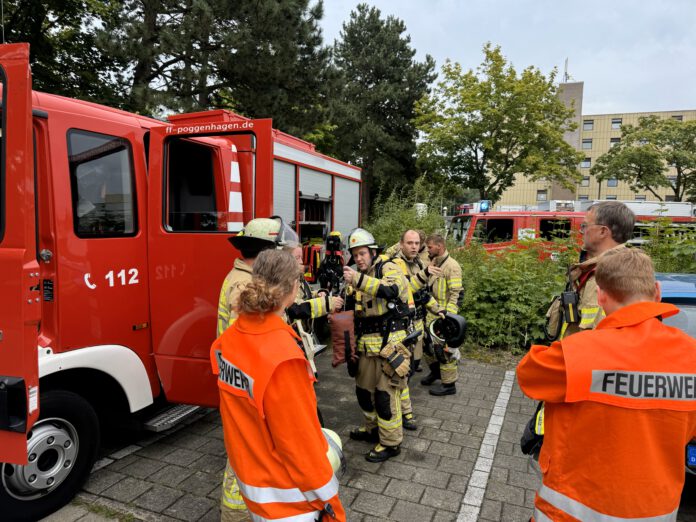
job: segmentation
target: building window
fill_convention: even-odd
[[[607,195],[606,198],[606,200],[617,200],[617,196],[615,195]]]
[[[614,129],[620,129],[622,124],[622,118],[613,118],[611,121],[611,128]]]
[[[666,195],[664,201],[668,202],[672,202],[676,201],[676,196],[674,195]]]
[[[670,117],[674,120],[679,121],[683,121],[683,116],[681,115],[673,115]]]
[[[635,195],[635,200],[638,201],[644,201],[646,200],[646,196],[644,195]]]
[[[547,201],[547,190],[538,190],[536,200],[539,201]]]
[[[582,149],[587,150],[592,149],[592,139],[583,139],[582,142]]]
[[[618,180],[615,178],[611,178],[607,180],[607,187],[617,187],[618,185]]]
[[[583,123],[583,130],[586,131],[591,131],[593,130],[594,120],[584,120]]]
[[[587,187],[589,186],[590,178],[589,176],[584,176],[581,182],[581,186],[583,187]]]
[[[620,138],[610,138],[610,147],[612,147],[616,145],[620,142]]]
[[[128,140],[120,137],[78,130],[70,130],[67,137],[73,209],[74,229],[77,236],[83,238],[132,236],[137,233],[137,217],[135,205],[135,183],[132,162],[131,146]]]
[[[589,200],[589,196],[587,195],[579,195],[578,198],[578,200],[583,201],[587,201]]]
[[[584,158],[581,162],[580,167],[583,168],[590,168],[591,166],[591,158]]]

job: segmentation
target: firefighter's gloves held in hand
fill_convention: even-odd
[[[442,309],[438,311],[437,314],[440,318],[445,319],[447,313],[445,309]]]
[[[410,372],[410,353],[402,343],[398,342],[396,343],[388,343],[380,352],[380,356],[386,360],[383,364],[383,370],[389,377],[395,374],[401,377],[405,377]]]
[[[335,296],[331,296],[330,299],[330,303],[331,303],[330,307],[332,312],[336,312],[340,311],[343,307],[344,306],[344,302],[343,298]]]
[[[354,282],[356,271],[350,268],[351,267],[344,266],[343,269],[343,274],[344,280],[346,284],[351,284]]]

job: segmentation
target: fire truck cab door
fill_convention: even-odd
[[[217,120],[157,127],[150,130],[148,210],[148,253],[153,350],[159,377],[165,397],[171,402],[216,406],[218,401],[217,383],[211,367],[210,347],[216,336],[218,304],[222,282],[239,254],[228,241],[252,216],[269,216],[272,211],[272,129],[270,120],[221,121]]]
[[[37,331],[41,310],[39,272],[36,254],[35,192],[32,129],[31,81],[28,44],[0,45],[0,81],[2,85],[2,116],[0,169],[0,462],[27,464],[27,432],[38,418],[39,410]]]

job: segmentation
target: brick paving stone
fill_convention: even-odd
[[[447,431],[439,429],[428,427],[424,427],[419,435],[419,437],[430,440],[435,441],[446,443],[450,440],[451,433]]]
[[[219,506],[217,506],[212,508],[204,515],[197,522],[220,522],[221,515],[220,514],[220,510]]]
[[[349,483],[350,486],[358,489],[365,490],[375,493],[382,493],[386,487],[390,479],[384,476],[368,473],[361,473],[363,474],[354,475],[354,478]]]
[[[210,440],[208,437],[185,432],[183,433],[179,433],[172,437],[168,438],[167,442],[178,447],[192,450],[196,450]]]
[[[419,424],[424,427],[436,428],[440,428],[443,423],[443,419],[438,419],[428,416],[423,416],[418,419]]]
[[[443,471],[423,469],[416,469],[412,480],[417,483],[440,488],[445,488],[453,475],[450,474]]]
[[[446,489],[460,493],[465,494],[469,481],[469,475],[460,475],[452,474],[451,478],[446,486]]]
[[[525,506],[525,490],[522,488],[504,483],[495,481],[489,481],[486,493],[486,498],[502,501],[507,504],[512,504],[520,506]]]
[[[441,429],[452,432],[464,434],[468,434],[471,427],[471,425],[465,422],[457,421],[448,421],[442,421]],[[464,418],[464,414],[462,417]]]
[[[219,504],[211,499],[188,495],[184,495],[172,505],[166,509],[163,513],[172,517],[187,521],[192,521],[197,520]]]
[[[512,470],[516,471],[527,472],[530,464],[527,456],[512,456],[496,455],[495,462],[496,465],[502,467]]]
[[[436,410],[432,414],[432,416],[438,419],[455,421],[459,421],[461,417],[460,413],[445,410],[441,408]]]
[[[218,456],[207,454],[203,454],[200,458],[189,465],[188,468],[193,470],[202,471],[208,473],[216,473],[225,469],[225,458]]]
[[[113,518],[105,516],[92,512],[88,512],[86,515],[79,519],[82,522],[113,522]]]
[[[485,519],[498,521],[502,520],[501,518],[502,506],[502,502],[495,500],[485,499],[481,506],[480,513],[480,517]]]
[[[394,462],[392,459],[383,463],[380,473],[390,477],[396,478],[402,480],[410,480],[416,472],[416,468],[404,464],[399,462]]]
[[[429,440],[408,436],[403,439],[403,441],[400,447],[412,450],[422,452],[427,452],[430,447],[431,441]]]
[[[339,497],[345,509],[350,506],[361,490],[347,486],[343,486],[339,488]]]
[[[108,469],[103,469],[91,474],[87,482],[83,488],[90,493],[97,494],[97,495],[126,477],[126,475],[117,472],[113,472]]]
[[[390,515],[390,519],[401,522],[429,522],[432,518],[435,512],[432,508],[403,500],[398,500]]]
[[[447,457],[441,457],[437,469],[449,473],[464,475],[469,476],[474,466],[474,461],[467,461],[449,458]]]
[[[499,482],[504,483],[508,482],[509,470],[505,468],[494,465],[491,470],[490,475],[490,479]]]
[[[459,510],[463,498],[462,494],[455,492],[431,487],[427,487],[420,501],[421,504],[433,507],[439,510],[443,510],[455,512]]]
[[[416,503],[420,500],[421,496],[425,489],[425,486],[413,483],[409,481],[392,478],[383,493],[385,495],[399,499],[411,501]]]
[[[101,492],[101,495],[122,502],[130,502],[151,488],[154,484],[132,477],[127,477]]]
[[[196,471],[190,476],[178,484],[178,488],[183,490],[196,496],[205,496],[218,486],[219,482],[219,479],[207,473]]]
[[[195,451],[182,448],[177,448],[173,451],[165,456],[161,459],[168,463],[183,466],[187,466],[199,459],[203,455],[199,451]]]
[[[364,513],[370,515],[375,515],[387,517],[395,502],[395,499],[370,491],[361,491],[351,505],[352,510]]]
[[[462,448],[456,445],[435,441],[430,444],[429,453],[455,459],[458,459],[462,452]]]
[[[224,441],[220,439],[214,438],[210,438],[207,442],[198,448],[197,447],[197,451],[203,453],[224,456],[226,455],[226,451]]]
[[[349,469],[362,470],[371,473],[375,473],[381,468],[381,463],[375,463],[369,462],[364,458],[364,454],[369,450],[365,448],[365,452],[361,451],[358,455],[353,455],[347,459],[347,465]]]
[[[428,451],[427,453],[408,449],[402,449],[401,454],[393,458],[394,461],[401,462],[410,465],[432,469],[436,469],[438,465],[440,458],[439,456]]]
[[[509,476],[507,481],[509,484],[522,487],[526,489],[535,490],[540,484],[540,478],[536,474],[520,472],[516,471],[510,471]]]
[[[185,494],[184,493],[175,489],[170,488],[158,485],[154,485],[151,489],[138,497],[133,502],[133,504],[141,508],[158,513],[160,513]]]
[[[432,522],[457,522],[457,515],[458,514],[444,511],[436,511],[435,515]]]
[[[82,506],[73,504],[69,504],[57,512],[42,519],[41,522],[75,522],[88,513],[88,510]]]
[[[219,500],[221,498],[222,484],[222,475],[220,475],[220,477],[218,481],[217,480],[217,485],[208,493],[207,497],[215,500]]]
[[[131,476],[143,479],[147,478],[164,467],[166,463],[156,460],[136,456],[133,461],[120,469],[120,472]]]
[[[161,459],[175,450],[176,450],[176,447],[162,442],[158,442],[157,444],[153,444],[143,448],[136,453],[137,455],[154,459]]]
[[[503,503],[503,506],[501,520],[508,522],[528,522],[533,514],[533,510],[525,507],[522,507],[506,503]]]
[[[483,440],[479,437],[463,433],[453,433],[451,437],[449,442],[452,444],[476,449],[477,451],[480,446],[482,441]]]
[[[149,477],[150,481],[166,486],[174,487],[192,474],[192,471],[186,469],[179,466],[172,465],[168,465],[163,468]]]

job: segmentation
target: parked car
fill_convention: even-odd
[[[660,283],[662,292],[662,301],[672,303],[679,307],[680,313],[664,320],[665,324],[681,329],[692,337],[696,337],[696,274],[689,274],[661,273],[656,275],[657,279]],[[686,466],[689,473],[696,475],[696,438],[686,447]]]

